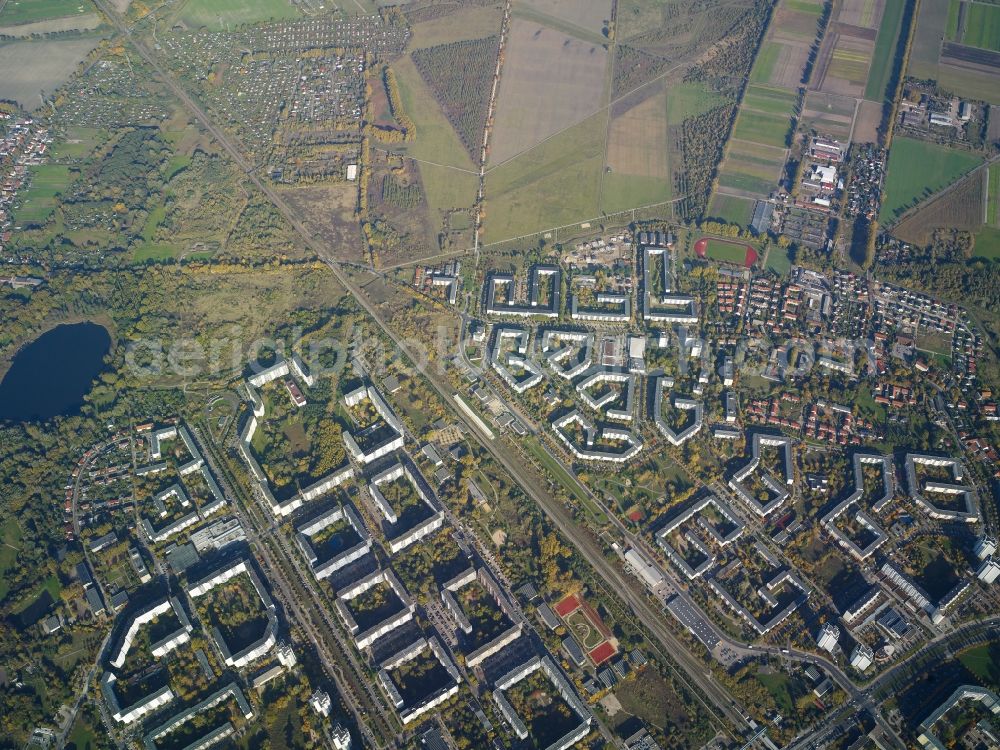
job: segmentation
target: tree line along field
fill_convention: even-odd
[[[480,39],[462,41],[416,50],[412,54],[413,61],[436,100],[472,158],[478,160],[486,120],[491,79],[494,73],[499,41],[499,37],[492,36]]]
[[[955,181],[978,165],[982,161],[978,155],[905,137],[898,137],[893,140],[889,154],[888,167],[879,220],[882,224],[891,223],[909,208]]]
[[[872,101],[882,101],[886,95],[892,68],[892,57],[895,52],[900,31],[905,4],[905,0],[886,0],[869,70],[869,75],[865,90],[865,98]]]
[[[796,0],[781,0],[776,7],[771,23],[750,70],[749,83],[744,92],[716,178],[715,194],[709,204],[709,213],[720,218],[741,217],[740,224],[745,225],[749,217],[749,199],[767,197],[775,188],[784,166],[799,107],[800,89],[807,69],[810,46],[814,41],[823,8],[821,4]],[[746,201],[721,201],[721,195]]]

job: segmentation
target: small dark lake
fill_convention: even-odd
[[[94,323],[83,323],[58,325],[22,348],[13,359],[11,366],[0,384],[0,419],[19,422],[48,419],[57,416],[73,414],[79,409],[94,380],[104,366],[103,359],[111,347],[111,338],[106,328]]]

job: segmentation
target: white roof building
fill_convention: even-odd
[[[870,667],[873,662],[874,657],[873,650],[863,643],[858,642],[850,657],[850,663],[853,668],[860,672],[864,672]]]
[[[840,629],[835,625],[829,622],[824,624],[817,638],[818,647],[832,653],[837,649],[840,634]]]

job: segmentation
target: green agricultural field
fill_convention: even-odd
[[[487,242],[495,242],[591,219],[598,214],[598,196],[604,161],[604,140],[606,117],[602,112],[492,170],[486,176],[485,234]]]
[[[987,5],[976,2],[972,2],[967,4],[967,20],[965,33],[962,41],[965,44],[989,50],[1000,51],[1000,5]]]
[[[895,50],[906,0],[886,0],[881,23],[879,29],[869,71],[869,75],[865,91],[865,98],[872,101],[882,101],[885,97],[892,66],[892,60]]]
[[[54,211],[58,202],[56,198],[67,188],[71,181],[71,171],[69,167],[59,164],[44,164],[32,168],[31,184],[25,194],[21,205],[14,213],[15,224],[28,225],[40,225],[45,223]]]
[[[720,219],[731,224],[737,224],[743,227],[747,226],[751,220],[754,203],[751,199],[733,196],[724,195],[717,193],[711,199],[707,213],[708,217]]]
[[[9,0],[4,4],[0,6],[0,26],[16,25],[56,18],[92,13],[95,9],[90,0]]]
[[[770,114],[792,116],[797,97],[795,93],[784,90],[757,85],[750,85],[747,90],[740,107]]]
[[[718,184],[723,187],[745,191],[766,197],[776,185],[776,181],[767,179],[735,169],[725,169],[718,174]]]
[[[193,28],[204,27],[215,30],[225,30],[239,25],[256,23],[273,19],[277,20],[300,17],[299,11],[287,0],[187,0],[178,16],[178,20]]]
[[[768,41],[762,45],[752,68],[750,78],[750,84],[761,84],[765,83],[770,79],[782,48],[779,43]]]
[[[811,2],[808,0],[785,0],[784,7],[788,10],[819,16],[822,10],[822,3]]]
[[[962,0],[950,0],[948,11],[947,25],[945,31],[945,38],[952,41],[958,41],[958,24],[960,13],[960,8]]]
[[[898,137],[893,140],[890,150],[887,176],[879,220],[884,224],[896,218],[906,209],[950,184],[980,163],[980,157],[969,153],[905,137]]]
[[[991,227],[1000,227],[1000,164],[994,164],[989,167],[987,189],[987,202],[986,223]]]
[[[732,138],[779,147],[785,147],[790,125],[790,119],[785,117],[741,110],[733,132]]]

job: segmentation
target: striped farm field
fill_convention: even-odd
[[[1000,5],[989,5],[973,2],[967,4],[968,17],[965,31],[962,43],[984,49],[1000,51]]]
[[[742,108],[778,115],[791,115],[796,103],[797,96],[794,92],[758,85],[750,85],[747,90],[742,103]]]
[[[750,80],[751,84],[757,84],[766,83],[771,77],[781,52],[781,45],[767,40],[761,47],[755,62],[751,71]]]
[[[778,169],[785,164],[785,149],[762,144],[745,141],[733,141],[729,146],[727,154],[732,157],[772,164]]]
[[[783,166],[783,162],[754,156],[736,154],[731,152],[726,160],[726,167],[733,171],[756,175],[760,177],[774,181],[778,178],[780,170]],[[722,169],[723,173],[729,169]]]
[[[789,117],[741,110],[733,132],[732,138],[784,148],[786,145],[787,138],[791,123]]]
[[[738,169],[734,167],[720,172],[717,179],[720,186],[764,196],[768,195],[775,186],[777,180],[764,178]]]

